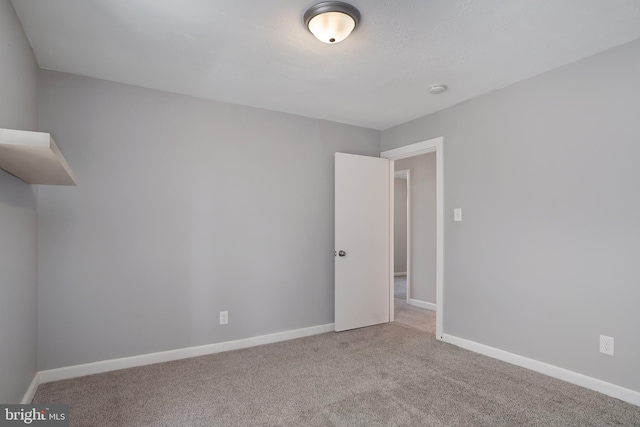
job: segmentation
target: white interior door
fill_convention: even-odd
[[[340,153],[335,153],[335,331],[341,331],[388,322],[390,318],[390,274],[389,267],[390,233],[390,161],[386,159]]]

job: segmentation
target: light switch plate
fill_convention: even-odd
[[[460,208],[455,208],[454,211],[454,222],[461,222],[462,220],[462,209]]]

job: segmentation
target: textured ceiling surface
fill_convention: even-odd
[[[351,0],[362,14],[361,24],[345,42],[330,46],[315,39],[303,25],[302,16],[314,1],[288,0],[12,0],[41,67],[123,83],[379,129],[386,129],[640,37],[640,0]],[[430,95],[427,88],[434,83],[446,83],[450,89],[439,96]]]

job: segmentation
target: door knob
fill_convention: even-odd
[[[342,250],[341,249],[338,253],[339,256],[342,257],[346,256],[346,252]]]

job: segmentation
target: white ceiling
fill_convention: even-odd
[[[315,39],[306,29],[301,20],[306,9],[317,2],[305,0],[12,0],[41,67],[161,90],[380,129],[388,128],[640,37],[640,0],[351,0],[362,14],[361,25],[342,43],[330,46]],[[436,97],[427,92],[432,83],[446,83],[450,90]]]

